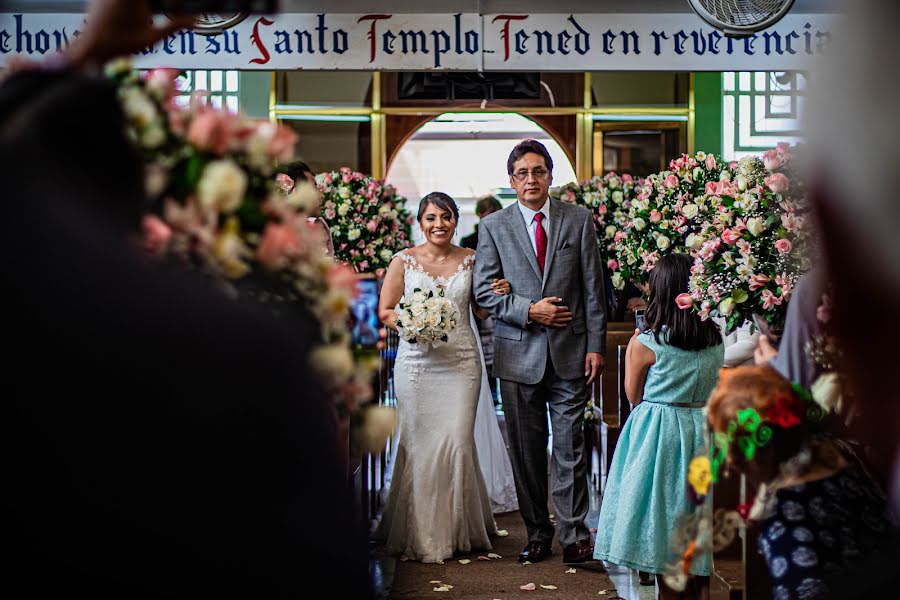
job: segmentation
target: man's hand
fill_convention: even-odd
[[[768,364],[771,359],[775,358],[778,354],[778,350],[774,348],[766,335],[761,335],[758,340],[758,344],[754,354],[755,364],[758,366],[763,366]]]
[[[190,28],[195,18],[188,16],[182,16],[162,26],[154,26],[149,0],[95,0],[90,3],[84,31],[68,49],[69,57],[76,66],[83,66],[90,63],[102,64],[112,59],[133,54],[172,34],[181,29]]]
[[[533,304],[529,307],[528,316],[529,320],[546,326],[557,328],[564,328],[572,319],[572,314],[567,306],[557,305],[557,303],[562,302],[562,298],[556,297],[546,297],[541,300]]]
[[[585,385],[590,386],[596,379],[603,367],[603,359],[601,354],[594,352],[587,352],[585,360],[585,376],[588,377]]]

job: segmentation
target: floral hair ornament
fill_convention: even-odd
[[[282,192],[286,194],[290,192],[294,187],[295,183],[293,179],[288,175],[284,173],[280,173],[276,175],[276,182],[279,188]]]

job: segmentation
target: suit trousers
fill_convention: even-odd
[[[563,548],[580,540],[590,540],[590,534],[585,522],[588,511],[587,460],[584,443],[583,422],[585,406],[589,396],[589,388],[584,377],[569,380],[558,377],[548,357],[544,378],[534,386],[506,380],[500,382],[503,407],[509,438],[511,459],[521,515],[526,525],[529,542],[551,543],[555,533],[548,507],[548,478],[547,467],[548,423],[547,412],[549,407],[552,436],[552,451],[550,465],[550,489],[557,522],[556,533]]]

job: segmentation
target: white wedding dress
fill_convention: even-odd
[[[434,562],[450,558],[456,552],[465,553],[473,549],[491,549],[489,535],[497,531],[475,440],[476,421],[484,376],[480,345],[471,320],[463,318],[446,343],[413,345],[401,339],[394,371],[394,379],[399,415],[398,435],[391,471],[389,492],[377,536],[385,540],[387,550],[423,562]],[[404,295],[411,295],[414,289],[444,290],[445,296],[456,304],[462,315],[471,314],[471,281],[474,256],[466,257],[453,275],[447,278],[428,275],[411,254],[401,252],[404,263]],[[512,496],[506,505],[515,506],[515,498],[509,459],[499,433],[488,392],[489,416],[493,421],[502,454],[493,461],[505,457],[506,471]],[[502,463],[487,469],[491,479],[504,480]]]

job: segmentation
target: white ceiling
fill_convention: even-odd
[[[689,12],[688,0],[568,0],[564,3],[553,0],[317,0],[281,0],[281,11],[286,12],[311,13],[315,12],[350,13],[390,12],[399,14],[408,13],[449,13],[464,12],[489,14],[502,12],[523,13],[658,13]],[[0,0],[0,11],[5,12],[21,11],[26,12],[81,12],[86,4],[86,0]],[[838,12],[840,3],[835,0],[796,0],[791,12],[800,13]]]

